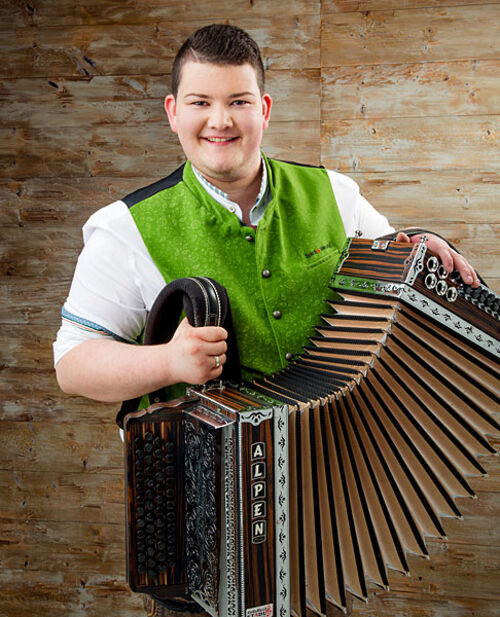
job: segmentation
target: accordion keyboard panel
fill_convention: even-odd
[[[154,418],[143,418],[138,422],[131,424],[128,430],[128,445],[126,455],[126,466],[128,481],[128,563],[128,576],[131,587],[134,591],[143,592],[165,586],[177,589],[182,597],[186,584],[185,533],[182,524],[185,514],[183,483],[177,480],[184,475],[183,445],[183,434],[180,414],[172,414],[167,423],[164,415],[160,414]]]

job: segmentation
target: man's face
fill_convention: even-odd
[[[257,82],[255,70],[251,65],[219,65],[189,61],[183,65],[177,97],[170,95],[165,99],[165,107],[172,130],[176,132],[187,158],[203,175],[216,184],[220,182],[251,182],[260,168],[260,148],[263,132],[268,125],[272,100],[267,94],[261,95]]]

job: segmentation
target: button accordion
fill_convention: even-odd
[[[249,384],[218,384],[211,387],[189,389],[185,397],[127,414],[124,423],[126,438],[127,540],[128,577],[131,588],[165,600],[185,598],[195,601],[211,615],[219,617],[305,617],[306,611],[325,616],[328,603],[345,608],[348,593],[367,599],[367,579],[388,589],[388,568],[408,573],[407,552],[427,556],[425,536],[446,536],[439,517],[460,515],[454,498],[474,495],[466,477],[486,474],[477,457],[494,451],[485,436],[499,431],[492,412],[498,411],[499,298],[484,285],[474,290],[446,271],[425,245],[349,238],[331,282],[332,293],[313,336],[301,354],[282,371]]]

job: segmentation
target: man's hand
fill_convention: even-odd
[[[170,378],[173,383],[185,382],[192,384],[203,384],[210,380],[218,378],[222,372],[223,365],[226,361],[227,343],[226,345],[227,332],[224,328],[213,326],[193,328],[185,317],[179,325],[171,340],[167,345],[169,349],[170,363]]]
[[[467,260],[455,251],[442,239],[432,234],[424,234],[427,236],[426,245],[429,249],[438,255],[445,269],[450,273],[456,270],[459,272],[465,284],[470,285],[474,287],[478,287],[479,281],[477,274]],[[401,242],[409,242],[416,243],[420,242],[421,234],[409,237],[401,231],[397,236],[396,241]]]
[[[133,398],[178,383],[202,384],[212,379],[218,378],[226,361],[227,333],[225,329],[218,327],[205,327],[193,328],[185,318],[179,325],[172,339],[167,343],[151,345],[134,345],[113,340],[109,337],[88,340],[73,348],[60,359],[56,367],[57,379],[62,390],[69,394],[77,394],[100,401],[116,402]]]

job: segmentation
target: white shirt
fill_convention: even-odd
[[[99,210],[90,217],[83,228],[84,247],[79,257],[68,297],[62,309],[62,324],[54,344],[54,359],[56,363],[70,350],[84,341],[105,336],[124,341],[134,343],[141,334],[149,311],[156,297],[165,285],[165,281],[150,256],[126,204],[119,200]],[[360,194],[358,185],[347,176],[328,170],[328,174],[347,236],[353,236],[358,229],[364,237],[375,238],[393,231],[386,218],[375,210]],[[220,204],[242,220],[241,209],[225,195],[202,182],[204,186]],[[256,204],[259,220],[262,215],[262,198],[268,187],[262,186]]]

